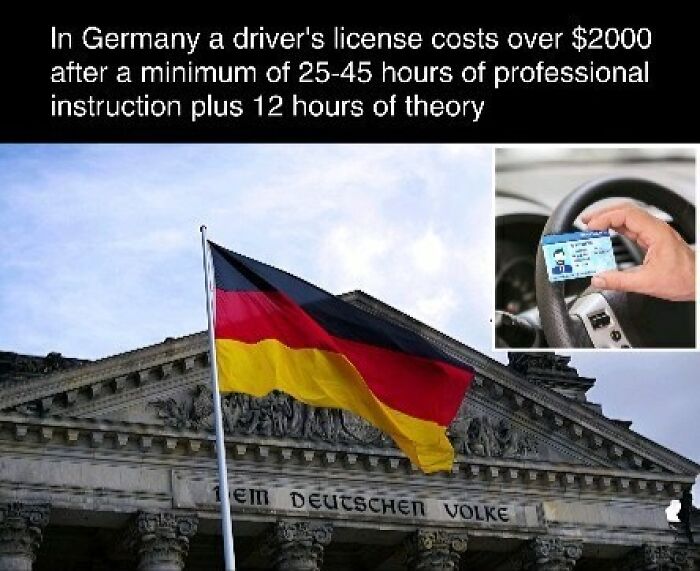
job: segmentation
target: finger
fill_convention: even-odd
[[[616,202],[607,206],[602,207],[593,209],[588,211],[581,214],[581,221],[586,224],[587,224],[589,220],[606,212],[610,211],[629,207],[633,207],[633,203],[628,201],[624,201],[622,202]]]
[[[642,212],[646,212],[630,201],[626,201],[615,203],[602,208],[594,209],[582,215],[581,220],[585,223],[589,223],[590,220],[612,211],[623,209],[635,209]],[[638,232],[631,230],[625,226],[617,227],[611,226],[608,230],[612,230],[638,244],[643,250],[648,250],[651,244],[644,238],[640,236]],[[589,224],[589,229],[592,229]],[[606,228],[600,228],[603,230]]]
[[[645,239],[637,232],[631,230],[625,227],[612,227],[610,229],[634,242],[639,245],[642,249],[647,250],[649,249],[650,243]]]
[[[624,202],[617,202],[608,206],[592,210],[581,215],[581,221],[589,225],[589,229],[591,229],[589,223],[591,219],[599,217],[604,214],[617,210],[629,208],[630,209],[636,209],[645,212],[636,206],[635,206],[633,202],[628,201]],[[611,226],[609,229],[614,231],[624,236],[633,241],[639,243],[644,249],[648,248],[648,244],[640,242],[639,233],[631,230],[624,226],[615,227]]]
[[[591,281],[591,285],[600,289],[641,293],[645,293],[647,288],[647,280],[642,268],[635,268],[634,270],[626,271],[619,271],[615,270],[601,273],[594,276]]]
[[[625,207],[604,212],[591,218],[587,225],[590,230],[605,230],[611,228],[626,236],[630,236],[635,235],[635,240],[647,243],[652,243],[657,235],[657,231],[661,222],[655,217],[640,209],[632,207]]]
[[[612,230],[617,233],[635,242],[638,242],[639,234],[636,232],[629,229],[625,227],[610,227],[609,230]]]

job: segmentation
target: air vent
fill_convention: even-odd
[[[629,248],[627,244],[620,235],[613,235],[611,238],[615,258],[618,270],[623,270],[638,265],[634,255]]]

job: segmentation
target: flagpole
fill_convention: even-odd
[[[225,570],[232,571],[236,570],[231,515],[226,462],[226,457],[222,416],[216,361],[216,350],[214,338],[214,320],[212,294],[213,289],[210,272],[210,251],[207,239],[207,227],[203,224],[200,228],[202,240],[203,261],[207,307],[211,382],[213,397],[215,436],[219,481],[219,496],[221,509],[222,529],[224,548]]]

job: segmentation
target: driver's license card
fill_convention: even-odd
[[[588,231],[586,232],[578,232],[544,235],[541,240],[541,244],[547,269],[549,280],[553,282],[592,276],[604,271],[617,269],[611,239],[608,231]]]

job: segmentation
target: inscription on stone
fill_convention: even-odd
[[[230,501],[239,505],[254,506],[270,506],[268,490],[257,488],[234,488],[229,490]],[[220,501],[220,490],[218,484],[214,489],[217,503]]]
[[[333,515],[348,517],[373,517],[403,520],[446,521],[492,526],[533,524],[537,520],[534,506],[517,506],[487,502],[438,498],[421,498],[336,491],[310,490],[299,488],[273,488],[233,486],[229,489],[230,501],[233,509],[316,513],[326,516]],[[212,484],[208,498],[201,498],[201,488],[195,492],[197,506],[219,503],[220,497],[218,485]]]
[[[467,521],[500,522],[508,523],[510,519],[507,508],[493,505],[486,505],[449,503],[445,502],[444,506],[447,513],[452,519],[460,519]]]
[[[368,512],[380,515],[399,515],[413,517],[425,517],[425,504],[419,500],[414,500],[358,495],[315,493],[306,494],[302,492],[292,491],[290,495],[292,507],[296,509],[304,509],[308,507],[310,511],[339,511],[363,513]]]

